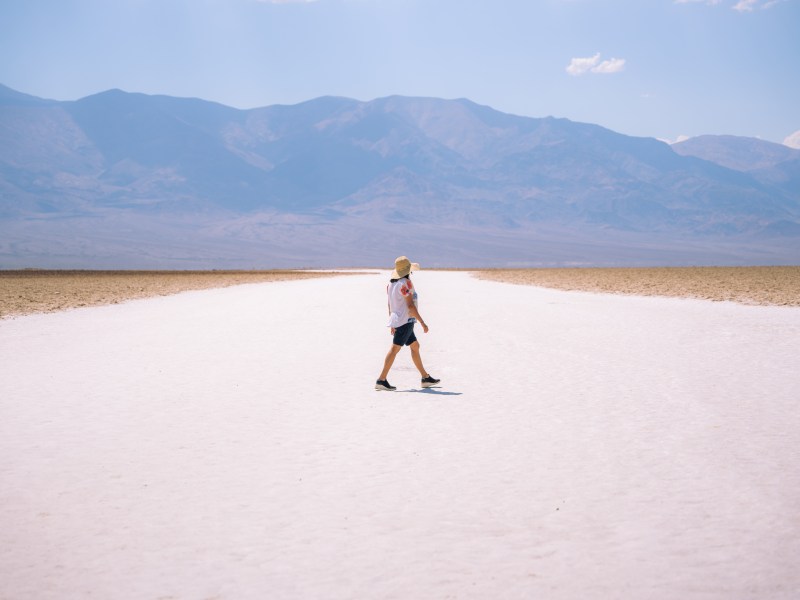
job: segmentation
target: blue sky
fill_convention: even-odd
[[[672,140],[708,133],[753,136],[780,143],[800,129],[800,0],[80,0],[1,0],[0,17],[0,82],[20,91],[47,98],[72,100],[115,87],[132,92],[202,98],[241,108],[295,103],[328,94],[366,100],[391,95],[467,98],[505,112],[536,117],[553,116],[600,124],[621,133]]]

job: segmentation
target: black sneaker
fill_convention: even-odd
[[[423,388],[429,388],[441,382],[439,381],[441,380],[433,378],[432,376],[428,375],[428,376],[424,378],[421,380],[421,384]]]
[[[386,391],[395,391],[396,387],[390,385],[388,380],[377,380],[375,386],[375,390]]]

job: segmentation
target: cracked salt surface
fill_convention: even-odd
[[[306,598],[796,598],[800,592],[796,557],[800,555],[800,412],[796,408],[800,377],[800,309],[562,292],[476,280],[466,273],[421,272],[414,275],[430,334],[418,333],[426,366],[443,383],[432,393],[385,393],[372,390],[388,345],[384,274],[240,286],[0,322],[0,598]],[[389,376],[399,390],[418,391],[418,376],[405,349]]]

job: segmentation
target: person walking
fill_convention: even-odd
[[[437,384],[441,381],[432,377],[425,369],[422,362],[419,343],[414,333],[414,323],[419,322],[426,334],[429,330],[417,307],[417,293],[410,279],[412,272],[419,270],[419,265],[411,262],[406,256],[400,256],[395,261],[395,268],[391,275],[390,283],[387,287],[390,332],[393,336],[393,342],[388,353],[385,358],[383,370],[375,383],[375,389],[383,391],[393,391],[397,389],[388,383],[388,374],[399,351],[406,345],[410,348],[412,359],[422,378],[421,382],[422,388],[428,388]]]

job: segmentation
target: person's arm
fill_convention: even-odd
[[[414,318],[420,323],[422,327],[424,332],[427,333],[429,329],[428,327],[422,318],[413,300],[412,294],[409,293],[405,298],[406,303],[408,307],[409,315]]]

